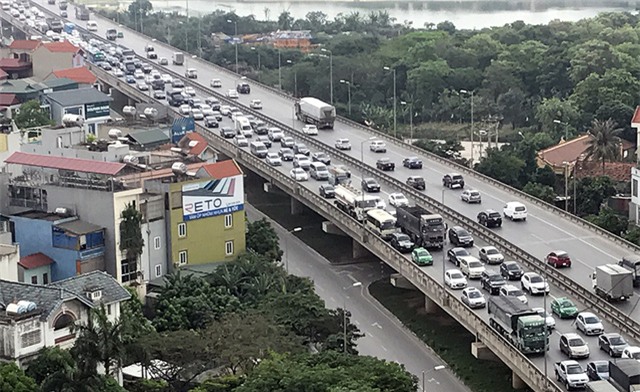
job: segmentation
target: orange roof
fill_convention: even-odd
[[[563,165],[563,162],[574,162],[588,149],[590,137],[589,135],[584,135],[574,139],[560,143],[538,152],[538,157],[548,164],[554,166],[559,166]]]
[[[206,140],[203,136],[196,132],[188,132],[180,143],[178,143],[182,145],[184,142],[184,147],[188,148],[188,154],[198,156],[203,153],[208,146],[208,142]],[[189,147],[190,142],[196,142],[193,147]]]
[[[605,175],[616,181],[623,182],[627,182],[631,181],[631,169],[637,165],[633,162],[605,162]],[[602,176],[602,161],[580,161],[577,166],[575,172],[576,177],[579,178]]]
[[[21,50],[33,50],[37,48],[42,42],[38,40],[14,40],[9,46],[10,49]]]
[[[237,164],[232,158],[228,160],[222,161],[205,165],[203,168],[210,176],[216,179],[220,179],[243,174],[240,168]]]
[[[86,67],[78,67],[65,69],[61,70],[53,71],[53,74],[58,78],[67,78],[75,81],[81,84],[93,84],[97,81],[97,77]]]
[[[78,52],[79,48],[69,42],[65,40],[66,41],[51,42],[45,43],[42,45],[51,52],[61,52],[74,53]]]
[[[639,124],[640,122],[640,106],[637,106],[635,110],[634,114],[631,121],[633,127],[633,124]]]
[[[50,257],[40,252],[32,254],[27,256],[21,257],[19,261],[19,265],[26,269],[33,269],[44,266],[53,264],[55,262]]]

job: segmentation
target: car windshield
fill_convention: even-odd
[[[479,196],[480,194],[480,193],[476,191],[473,191],[469,193],[471,197],[472,196]]]
[[[453,175],[452,178],[454,180],[460,180],[462,179],[462,175]]]
[[[466,230],[462,229],[459,229],[457,234],[459,235],[457,236],[469,236],[469,234]]]
[[[521,290],[517,289],[515,290],[511,290],[506,293],[510,296],[523,296],[524,294]]]
[[[410,238],[408,236],[404,234],[401,234],[397,236],[397,239],[399,242],[404,241],[410,241]]]
[[[522,207],[517,207],[516,206],[515,211],[520,212],[521,212],[525,211],[525,207],[520,206]]]
[[[558,253],[556,254],[558,258],[563,259],[568,259],[569,257],[569,255],[568,254],[563,252],[564,253]]]
[[[486,250],[486,254],[489,255],[495,255],[499,254],[498,250],[496,249],[490,248]]]
[[[327,155],[321,152],[318,153],[316,153],[316,157],[319,158],[325,158],[326,156]]]
[[[518,265],[514,263],[510,263],[505,265],[508,270],[518,270],[520,269]]]
[[[469,268],[478,268],[482,267],[482,263],[477,261],[472,261],[468,263]]]
[[[454,253],[456,256],[467,256],[471,254],[467,251],[468,250],[462,248],[459,248],[455,250]]]
[[[614,336],[616,337],[610,337],[609,340],[610,345],[616,346],[621,345],[625,345],[626,343],[626,342],[623,338],[619,336]]]
[[[596,324],[600,322],[598,318],[594,316],[589,316],[591,317],[585,317],[584,319],[586,324]]]
[[[494,218],[499,218],[500,216],[501,215],[497,212],[493,212],[495,213],[491,213],[490,212],[489,217]]]
[[[426,250],[422,249],[418,250],[416,250],[416,255],[419,257],[425,257],[429,255],[429,254]]]
[[[573,303],[567,300],[560,300],[559,302],[559,306],[563,308],[569,308],[574,307]]]
[[[572,338],[574,339],[569,339],[568,344],[569,342],[569,346],[576,347],[583,346],[585,345],[584,341],[580,338]]]
[[[482,297],[482,295],[479,291],[473,290],[471,291],[469,291],[468,296],[470,298],[478,298]]]
[[[596,364],[596,371],[599,373],[608,373],[609,371],[609,367],[607,362],[600,364]]]
[[[582,368],[578,365],[567,366],[567,374],[579,374],[583,373],[583,372]]]
[[[452,279],[459,279],[463,278],[463,275],[462,274],[458,272],[453,272],[455,273],[451,273],[450,275]]]
[[[531,284],[532,283],[539,283],[543,282],[543,280],[540,276],[534,275],[530,277]]]
[[[368,184],[374,185],[376,184],[375,180],[371,179],[367,179],[366,182]]]
[[[495,275],[491,275],[489,278],[490,281],[497,282],[504,282],[504,278],[500,275],[496,274]]]

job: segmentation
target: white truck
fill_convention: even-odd
[[[591,275],[593,288],[596,294],[610,302],[615,301],[621,301],[629,299],[634,294],[633,280],[633,276],[632,272],[625,268],[616,264],[608,264],[597,266],[593,274]]]
[[[556,362],[554,366],[555,368],[555,372],[556,380],[564,385],[567,390],[584,388],[589,381],[589,379],[586,372],[576,360],[564,360],[566,361]]]
[[[348,214],[352,217],[361,222],[366,218],[367,211],[377,208],[376,198],[366,194],[350,185],[340,184],[335,187],[335,203],[336,207]]]
[[[326,128],[329,129],[333,129],[336,116],[336,112],[335,107],[316,98],[312,97],[305,97],[297,101],[294,105],[295,113],[298,120],[308,124],[314,124],[320,129]]]

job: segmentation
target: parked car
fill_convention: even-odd
[[[417,157],[408,157],[404,159],[403,160],[403,166],[410,169],[422,169],[423,165],[422,161]]]
[[[555,251],[551,251],[545,258],[545,262],[550,265],[556,268],[565,267],[571,267],[571,260],[567,252],[559,250]]]
[[[521,266],[517,262],[513,261],[505,261],[500,266],[500,271],[503,276],[508,280],[520,280],[524,272]]]
[[[452,226],[448,231],[448,237],[450,242],[457,247],[460,246],[468,247],[472,247],[474,243],[473,237],[469,234],[467,230],[459,226]]]
[[[447,252],[447,256],[448,260],[458,266],[460,265],[460,258],[463,257],[472,255],[464,248],[460,247],[455,247],[450,249]]]
[[[416,189],[421,190],[425,190],[426,188],[426,184],[424,178],[421,176],[409,176],[407,180],[406,179],[406,184]]]
[[[526,221],[527,217],[527,209],[525,205],[519,202],[514,201],[506,203],[503,209],[503,215],[513,221],[517,220],[521,220]]]
[[[476,203],[480,204],[481,202],[481,195],[479,191],[475,190],[465,190],[461,193],[460,197],[462,201],[469,203]]]
[[[388,200],[390,205],[394,206],[395,207],[404,206],[408,206],[409,202],[407,198],[401,193],[391,193]]]
[[[335,189],[332,185],[328,184],[324,184],[320,185],[319,190],[320,195],[324,197],[325,198],[335,198]]]
[[[375,140],[371,142],[369,147],[370,151],[378,153],[386,153],[387,149],[386,150],[386,145],[383,141],[377,140]]]
[[[463,189],[465,184],[464,179],[462,175],[458,173],[449,173],[444,175],[442,180],[443,186],[444,186],[450,189],[458,188]]]
[[[528,304],[528,300],[526,296],[522,290],[513,285],[509,284],[506,284],[500,288],[499,293],[500,296],[510,297],[514,297],[521,301],[524,304]]]
[[[407,253],[412,251],[414,247],[414,244],[409,237],[409,236],[403,233],[392,233],[390,241],[391,246],[397,250],[402,253]]]
[[[268,153],[265,159],[268,164],[272,166],[280,166],[282,165],[282,161],[280,157],[277,153]]]
[[[574,318],[578,315],[578,310],[574,303],[570,299],[563,297],[559,297],[561,298],[556,298],[552,300],[551,305],[551,311],[555,314],[562,319],[570,318]]]
[[[609,380],[609,362],[605,360],[601,360],[597,361],[592,361],[587,364],[587,375],[589,379],[594,381],[603,380]]]
[[[311,157],[312,161],[315,161],[323,163],[328,166],[331,164],[331,160],[329,156],[323,152],[315,152],[311,154]]]
[[[479,256],[480,260],[488,264],[499,264],[504,261],[504,257],[498,249],[493,246],[485,246],[479,249]]]
[[[622,336],[618,333],[604,333],[598,337],[598,341],[599,349],[608,353],[612,357],[620,357],[624,351],[629,345]]]
[[[467,287],[467,281],[465,277],[459,270],[455,269],[452,269],[445,271],[445,284],[452,289],[463,289]]]
[[[468,306],[473,309],[486,307],[486,300],[483,294],[477,288],[473,287],[468,287],[463,289],[461,298],[462,302]]]
[[[604,331],[604,327],[600,319],[594,314],[590,312],[580,312],[576,317],[575,323],[576,329],[582,332],[587,336],[598,335],[602,334]]]
[[[421,266],[429,265],[433,265],[433,256],[426,249],[422,247],[417,247],[412,252],[411,258],[414,263]]]
[[[566,333],[561,335],[559,342],[560,351],[572,359],[577,358],[588,358],[590,354],[589,348],[587,344],[582,337],[575,333]]]
[[[495,295],[499,294],[500,288],[506,284],[506,282],[501,274],[497,272],[493,271],[485,270],[481,277],[481,286],[483,289],[488,291],[491,295]]]
[[[527,272],[522,275],[521,280],[521,288],[525,291],[532,295],[536,294],[540,294],[544,295],[550,292],[549,284],[538,274],[534,272]]]
[[[502,223],[502,218],[499,212],[489,209],[478,213],[477,218],[478,223],[488,228],[493,227],[501,227]]]
[[[349,140],[350,139],[343,138],[339,138],[335,143],[335,148],[339,150],[351,150],[351,144]]]
[[[376,168],[383,171],[393,171],[395,168],[395,163],[392,162],[389,158],[385,157],[381,158],[376,161]]]
[[[361,185],[363,190],[367,192],[380,192],[380,185],[374,178],[368,177],[366,177],[361,180]]]

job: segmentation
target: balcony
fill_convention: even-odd
[[[97,257],[103,256],[105,252],[105,251],[104,247],[96,247],[94,248],[82,250],[79,251],[79,256],[80,260],[85,260]]]

